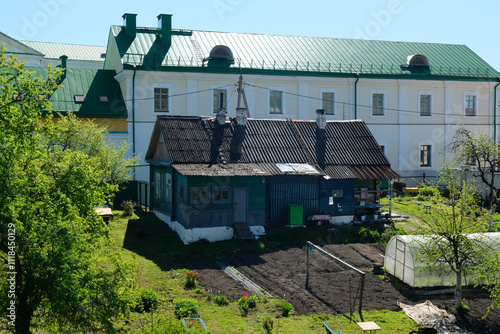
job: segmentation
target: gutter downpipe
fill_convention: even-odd
[[[132,94],[132,142],[133,156],[135,157],[136,153],[136,149],[135,130],[135,82],[136,72],[136,68],[135,64],[133,68],[132,89],[133,89]],[[134,169],[133,180],[136,181],[136,168],[134,165]]]
[[[496,119],[497,115],[497,103],[498,105],[497,96],[497,88],[500,84],[500,78],[498,78],[499,82],[495,85],[494,90],[494,118],[493,122],[494,128],[494,142],[496,145],[497,141],[497,123]]]
[[[357,73],[355,74],[357,78],[354,84],[354,118],[356,121],[357,117],[357,84],[360,78],[360,77],[359,73]]]

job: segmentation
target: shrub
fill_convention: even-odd
[[[159,302],[157,293],[153,290],[148,288],[142,290],[140,296],[140,300],[137,306],[136,305],[136,310],[140,312],[150,312],[156,309],[157,309]]]
[[[129,217],[133,216],[134,210],[136,203],[131,200],[127,200],[122,202],[121,207],[123,208],[124,212],[124,216],[128,216]]]
[[[229,302],[224,294],[219,294],[221,295],[217,295],[214,299],[214,302],[219,306],[225,306],[229,304]]]
[[[183,318],[194,317],[198,315],[198,304],[196,300],[185,298],[187,299],[182,299],[176,302],[175,310],[175,314],[180,318]]]
[[[292,309],[292,304],[284,300],[284,301],[281,302],[281,307],[283,316],[286,317],[291,313]]]
[[[424,186],[420,188],[419,189],[419,195],[427,197],[432,197],[439,196],[440,194],[439,190],[434,187],[430,186]]]
[[[185,287],[189,289],[192,289],[196,287],[197,283],[196,277],[197,277],[199,273],[195,270],[187,270],[186,273],[186,282]]]
[[[268,316],[264,318],[263,323],[263,327],[267,334],[271,334],[273,329],[274,323],[273,319],[270,317]]]

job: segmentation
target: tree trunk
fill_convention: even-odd
[[[455,297],[455,309],[457,309],[457,310],[461,307],[462,297],[462,271],[460,270],[455,272],[456,274],[456,278]]]
[[[27,297],[22,294],[18,295],[17,311],[15,327],[15,334],[29,334],[30,332],[31,320],[33,315],[33,311],[27,301]]]

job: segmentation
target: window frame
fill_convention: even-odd
[[[191,203],[195,204],[204,203],[210,203],[211,199],[211,196],[210,187],[191,187],[190,191]],[[196,191],[206,191],[207,196],[206,200],[200,199],[195,200],[194,197]]]
[[[267,88],[267,110],[268,116],[277,116],[284,115],[286,114],[285,93],[286,95],[285,87],[275,86],[270,86],[268,87]],[[281,113],[279,113],[271,112],[271,92],[274,92],[272,91],[277,91],[281,92]]]
[[[337,89],[333,88],[321,88],[320,90],[320,94],[321,108],[319,109],[323,109],[325,110],[325,115],[328,116],[337,116],[336,104],[337,94]],[[333,100],[331,101],[332,105],[332,113],[328,114],[326,111],[327,110],[325,106],[324,101],[323,94],[326,93],[332,93],[333,95]]]
[[[212,203],[221,204],[227,203],[231,203],[231,187],[227,186],[223,187],[212,187]],[[227,198],[225,199],[221,199],[217,200],[216,197],[216,191],[227,191]]]
[[[153,83],[151,87],[152,100],[151,105],[151,111],[153,115],[164,114],[171,114],[172,106],[172,98],[171,100],[172,92],[172,85],[168,83]],[[168,110],[166,111],[157,111],[156,112],[155,107],[156,98],[155,89],[168,89],[167,104]]]
[[[418,117],[421,118],[428,118],[433,116],[433,102],[434,100],[433,91],[419,91],[418,94]],[[422,96],[426,96],[426,95],[430,96],[429,115],[423,115],[422,112]]]
[[[217,103],[217,107],[215,107],[216,98],[215,97],[215,91],[225,91],[225,109],[227,113],[229,109],[230,111],[230,105],[229,92],[228,88],[224,88],[219,85],[211,85],[211,92],[212,90],[211,98],[211,102],[212,114],[217,114],[218,110],[218,103]],[[217,102],[220,102],[218,101],[218,96],[217,98]]]
[[[432,168],[433,164],[433,143],[426,141],[421,141],[423,142],[419,142],[419,168]],[[423,147],[429,147],[427,157],[428,162],[424,166],[423,161],[423,151],[424,153]]]
[[[386,117],[387,94],[387,90],[373,89],[371,90],[370,91],[370,117],[380,118],[382,117]],[[381,110],[382,108],[382,113],[380,114],[374,114],[374,109],[375,107],[373,101],[374,103],[374,95],[381,95],[383,96],[382,105]]]
[[[463,102],[464,104],[464,108],[463,112],[464,117],[477,117],[479,108],[478,107],[479,103],[478,92],[472,91],[465,91],[464,94]],[[473,96],[474,98],[474,114],[472,115],[467,115],[467,107],[468,103],[467,102],[467,97],[469,96]]]

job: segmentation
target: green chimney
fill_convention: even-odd
[[[127,37],[134,38],[136,37],[136,18],[137,14],[126,13],[122,16],[124,20],[124,21],[123,25],[125,30],[125,34]]]
[[[162,44],[170,46],[171,45],[172,27],[172,15],[170,14],[160,14],[157,16],[158,20],[158,26],[160,39]]]

